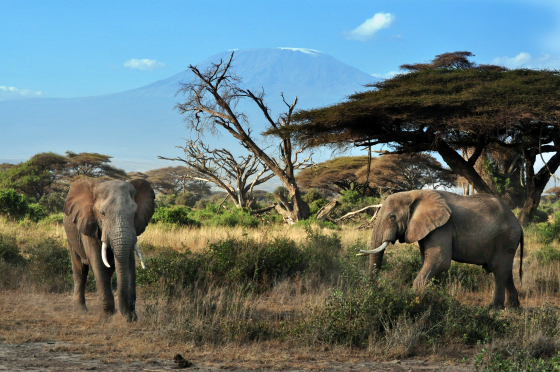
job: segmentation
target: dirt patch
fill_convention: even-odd
[[[367,351],[345,348],[325,348],[303,347],[277,342],[214,346],[199,346],[175,343],[153,334],[140,315],[138,323],[125,323],[119,315],[106,319],[101,319],[97,311],[96,294],[89,294],[87,299],[90,310],[87,314],[76,313],[71,306],[71,297],[67,294],[28,293],[21,291],[0,291],[0,371],[171,371],[175,365],[171,359],[178,353],[195,364],[186,370],[215,371],[227,369],[236,371],[273,370],[296,371],[321,370],[330,371],[471,371],[470,366],[450,365],[442,361],[433,361],[426,358],[387,362],[373,362]],[[459,352],[453,351],[453,355],[460,360]],[[140,300],[137,304],[140,310],[143,305]]]
[[[0,370],[17,372],[22,371],[160,371],[176,370],[176,366],[173,361],[158,360],[154,359],[149,361],[128,361],[116,360],[109,363],[105,363],[97,359],[84,359],[83,355],[70,353],[62,351],[66,348],[72,348],[72,344],[60,342],[33,342],[13,345],[4,343],[0,344]],[[309,363],[305,368],[288,368],[284,371],[303,371],[314,370],[337,371],[353,371],[357,372],[366,371],[447,371],[451,372],[470,371],[470,367],[454,366],[446,366],[441,363],[435,363],[418,360],[400,360],[382,363],[368,362],[344,363],[318,361],[313,363]],[[184,370],[211,371],[218,371],[226,369],[238,371],[253,371],[256,370],[232,366],[228,363],[221,366],[205,366],[196,364]],[[274,368],[267,368],[264,370],[277,370]]]

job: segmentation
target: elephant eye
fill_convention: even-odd
[[[105,211],[103,210],[101,210],[99,211],[101,215],[105,216]]]
[[[390,215],[390,219],[391,221],[395,221],[396,219],[396,215]]]

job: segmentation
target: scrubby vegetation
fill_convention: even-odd
[[[341,226],[331,222],[301,221],[290,227],[280,224],[282,218],[275,213],[259,218],[216,197],[212,199],[201,199],[193,206],[160,204],[147,230],[138,240],[148,268],[137,270],[140,323],[153,334],[171,343],[203,345],[242,345],[265,342],[273,342],[300,347],[343,348],[360,351],[375,358],[384,359],[445,354],[449,347],[457,351],[456,360],[466,359],[479,371],[557,370],[560,358],[560,240],[560,212],[555,204],[543,204],[539,207],[548,217],[525,228],[526,247],[523,286],[515,276],[523,308],[519,310],[491,310],[487,308],[494,286],[492,275],[475,265],[453,263],[449,271],[422,291],[413,291],[412,283],[421,266],[417,244],[398,244],[387,251],[380,275],[371,280],[367,274],[368,260],[354,254],[366,244],[370,232],[354,229],[368,216]],[[0,290],[69,293],[72,288],[72,269],[59,213],[37,219],[30,218],[30,206],[16,193],[5,193],[11,212],[0,219]],[[332,217],[381,201],[352,190],[342,191],[341,205]],[[303,197],[308,204],[317,208],[329,202],[320,191],[312,190]],[[95,282],[91,272],[87,291],[95,291]]]
[[[206,345],[242,344],[268,341],[285,342],[306,347],[324,345],[362,350],[377,358],[397,358],[415,355],[432,355],[451,347],[466,351],[461,355],[481,371],[554,370],[558,364],[560,307],[555,306],[560,288],[560,248],[555,240],[547,242],[543,223],[531,225],[526,231],[527,252],[524,285],[519,289],[523,308],[516,311],[487,310],[493,288],[493,278],[478,266],[455,263],[441,279],[419,292],[412,290],[412,282],[422,263],[416,245],[399,244],[388,251],[381,274],[372,280],[367,275],[367,261],[354,253],[365,244],[368,232],[351,241],[341,238],[351,227],[333,231],[314,225],[286,228],[290,233],[273,234],[275,227],[268,228],[259,220],[256,227],[220,227],[230,231],[199,248],[190,249],[187,241],[178,248],[148,243],[145,239],[159,231],[166,235],[178,235],[181,230],[213,228],[204,217],[212,215],[213,203],[206,203],[205,208],[171,207],[180,216],[195,216],[206,225],[165,221],[174,214],[156,213],[157,223],[149,226],[140,244],[146,259],[146,270],[137,269],[137,285],[144,305],[139,310],[142,321],[152,332],[172,342]],[[72,285],[71,263],[62,234],[57,228],[57,214],[25,228],[16,221],[0,220],[0,285],[3,290],[29,288],[46,292],[69,292]],[[33,234],[14,234],[21,229],[40,230]],[[344,196],[351,203],[360,203],[351,193]],[[93,280],[87,290],[95,291]],[[551,229],[556,222],[546,222]]]

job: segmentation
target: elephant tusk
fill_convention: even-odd
[[[142,268],[144,269],[146,268],[145,265],[144,261],[142,257],[138,243],[136,243],[135,246],[136,253],[137,253],[141,263]]]
[[[385,241],[381,246],[373,250],[360,250],[360,253],[356,255],[361,256],[372,254],[375,254],[380,252],[386,249],[386,248],[389,244],[389,241]]]
[[[102,244],[102,259],[104,264],[109,268],[110,268],[110,265],[107,260],[107,245],[104,241]]]

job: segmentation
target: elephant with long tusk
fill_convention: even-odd
[[[413,283],[415,288],[421,288],[432,279],[450,268],[451,261],[481,265],[483,269],[494,274],[495,288],[491,307],[519,307],[518,293],[515,287],[512,270],[517,248],[520,247],[520,258],[519,277],[522,278],[523,244],[523,231],[517,219],[509,208],[496,197],[485,194],[463,196],[448,192],[432,190],[416,190],[393,194],[386,199],[378,213],[370,243],[372,250],[360,250],[359,256],[370,255],[370,276],[381,267],[384,252],[388,246],[396,241],[410,243],[418,242],[423,266]]]
[[[116,270],[117,276],[117,295],[119,311],[127,321],[137,320],[135,309],[136,293],[136,282],[135,251],[138,255],[142,268],[146,268],[137,242],[137,236],[143,233],[154,212],[155,202],[155,194],[149,183],[143,180],[101,182],[100,180],[89,178],[82,178],[71,185],[64,207],[64,224],[70,249],[74,279],[74,294],[73,299],[78,308],[86,310],[85,299],[85,288],[88,271],[91,266],[95,276],[102,309],[106,314],[115,313],[115,303],[111,287],[111,277]]]

